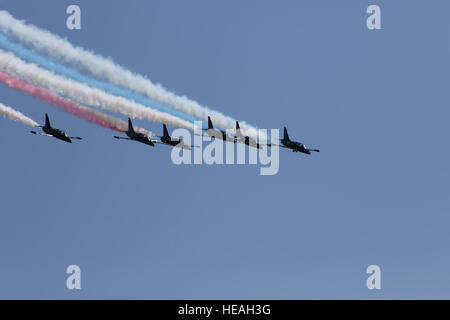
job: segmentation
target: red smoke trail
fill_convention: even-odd
[[[113,130],[123,132],[124,130],[118,127],[107,120],[109,116],[92,109],[82,106],[60,97],[42,88],[33,85],[25,81],[15,77],[4,71],[0,71],[0,82],[2,82],[8,86],[24,93],[29,94],[51,104],[59,107],[65,111],[74,115],[85,119],[88,121]]]

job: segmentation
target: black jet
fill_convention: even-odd
[[[192,147],[198,147],[196,146],[191,146],[184,144],[184,142],[180,139],[175,139],[170,136],[168,132],[167,128],[165,124],[163,124],[163,136],[159,136],[160,140],[154,140],[153,142],[167,145],[180,148],[182,149],[191,150]]]
[[[226,132],[222,130],[216,129],[215,129],[213,125],[210,117],[208,115],[208,129],[203,129],[206,133],[206,134],[214,139],[216,138],[221,140],[233,142],[233,141],[236,142],[237,141],[232,139],[234,138],[228,136]]]
[[[245,136],[242,132],[238,121],[236,121],[235,136],[235,140],[234,141],[239,143],[243,143],[248,146],[254,147],[260,149],[262,149],[262,146],[253,139],[248,136]]]
[[[282,144],[281,147],[288,148],[292,150],[294,152],[301,152],[310,155],[312,151],[313,152],[320,152],[320,150],[316,149],[310,149],[308,148],[303,144],[299,142],[290,140],[286,127],[284,127],[284,134],[283,139],[280,140],[281,144]]]
[[[138,142],[151,146],[155,146],[155,145],[152,140],[149,139],[145,134],[138,132],[137,133],[134,129],[130,118],[128,118],[128,130],[125,132],[128,137],[129,138],[124,137],[114,136],[115,139],[130,140],[138,141]]]
[[[63,131],[59,129],[54,128],[51,126],[48,114],[45,114],[45,126],[39,126],[37,127],[42,128],[43,132],[29,131],[33,134],[36,134],[46,136],[50,136],[55,138],[72,144],[72,139],[81,140],[83,139],[80,137],[70,137]]]

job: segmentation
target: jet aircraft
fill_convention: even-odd
[[[290,140],[286,127],[284,127],[284,134],[283,139],[280,140],[281,144],[280,146],[286,148],[290,149],[294,152],[301,152],[310,155],[312,151],[313,152],[320,152],[320,150],[316,149],[311,149],[307,148],[304,144],[299,142]]]
[[[213,125],[210,117],[208,115],[208,129],[203,129],[209,137],[216,138],[224,141],[235,142],[237,141],[232,138],[233,137],[228,136],[226,132],[222,130],[216,129],[215,129]]]
[[[160,140],[153,140],[153,142],[167,145],[180,148],[182,149],[191,150],[192,147],[198,147],[196,146],[191,146],[187,145],[180,139],[175,139],[170,136],[168,132],[167,128],[165,124],[163,124],[163,136],[159,136]]]
[[[248,146],[254,147],[260,149],[262,149],[262,146],[253,139],[248,136],[245,136],[242,132],[238,121],[236,121],[235,136],[235,142],[243,143]]]
[[[136,141],[150,146],[155,146],[154,142],[148,137],[144,134],[139,132],[137,132],[134,130],[132,122],[130,118],[128,118],[128,130],[124,133],[129,137],[124,137],[114,136],[115,139],[130,140]]]
[[[42,132],[30,131],[33,134],[41,135],[46,136],[50,136],[55,138],[66,142],[71,143],[73,139],[82,140],[82,138],[80,137],[70,137],[63,131],[59,129],[54,128],[51,126],[48,114],[45,114],[45,125],[43,126],[38,126],[36,127],[42,128]]]

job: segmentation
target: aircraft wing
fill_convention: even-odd
[[[270,144],[265,144],[269,147],[276,146],[278,147],[287,148],[289,149],[290,148],[279,144],[268,143]]]
[[[157,143],[166,145],[168,145],[160,140],[156,140],[148,139],[153,143]]]
[[[182,142],[175,146],[175,147],[187,150],[192,150],[192,148],[200,148],[200,146],[194,145],[187,145]]]
[[[191,150],[191,148],[199,148],[199,146],[191,145],[193,146],[191,146],[184,144],[185,143],[181,141],[181,142],[174,146],[173,147],[179,148],[187,150]],[[165,145],[172,146],[172,145],[165,143],[160,140],[151,140],[151,142],[156,143],[162,144]]]
[[[229,136],[231,135],[226,134],[226,138],[225,136],[227,142],[233,142],[237,139],[233,136]],[[194,133],[195,136],[207,137],[212,138],[212,135],[204,134],[202,134]],[[206,130],[204,129],[204,131],[208,131]],[[223,140],[222,137],[221,140]]]
[[[159,144],[171,146],[172,145],[162,142],[164,141],[158,140],[149,140],[153,143],[158,143]]]
[[[30,131],[32,134],[40,135],[45,136],[51,137],[53,136],[42,132]]]
[[[207,137],[211,137],[210,136],[206,134],[202,134],[194,133],[195,136]]]
[[[182,143],[180,143],[175,146],[174,147],[186,150],[191,150],[191,147],[187,145],[185,145],[185,144],[181,142]]]
[[[259,144],[260,148],[262,146],[272,146],[269,144],[260,142],[258,143],[255,139],[249,138],[248,144],[250,147],[254,147],[256,148]],[[246,136],[244,136],[238,137],[240,136],[236,137],[236,142],[239,143],[246,144]]]
[[[133,140],[127,137],[114,136],[115,139],[126,140]]]

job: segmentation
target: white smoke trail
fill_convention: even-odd
[[[21,122],[27,125],[34,127],[40,125],[20,112],[12,108],[1,103],[0,104],[0,115],[1,115],[15,121]]]
[[[235,123],[235,119],[201,105],[197,102],[189,99],[185,96],[178,96],[167,90],[159,84],[155,84],[145,77],[134,73],[115,63],[112,60],[93,53],[82,48],[74,46],[66,40],[45,30],[40,29],[32,25],[28,25],[21,21],[16,19],[6,11],[0,11],[0,30],[7,34],[11,34],[23,42],[48,55],[87,70],[97,77],[108,80],[112,83],[145,95],[154,100],[190,115],[201,119],[206,120],[208,115],[212,117],[213,122],[220,127],[225,128],[234,128]],[[258,132],[256,128],[242,121],[241,124],[241,129],[243,133],[255,139],[258,135],[263,142],[267,137]]]
[[[34,64],[27,63],[17,57],[12,53],[6,53],[0,49],[0,66],[10,73],[13,73],[36,85],[42,86],[55,93],[66,97],[79,103],[99,107],[116,112],[120,112],[132,118],[143,118],[157,122],[165,123],[184,128],[193,129],[193,124],[187,121],[166,113],[155,110],[126,99],[108,94],[99,89],[90,87],[82,83],[69,79],[63,77],[41,68]]]

